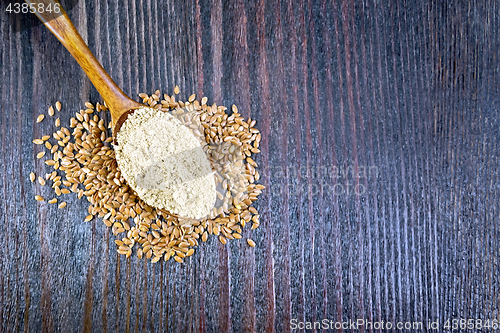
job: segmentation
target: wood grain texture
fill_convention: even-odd
[[[63,103],[62,124],[87,101],[102,101],[96,90],[63,46],[42,25],[27,29],[27,18],[19,15],[13,19],[2,4],[0,24],[0,155],[0,332],[292,332],[290,321],[353,320],[404,322],[440,321],[441,328],[447,319],[500,319],[500,223],[499,219],[500,65],[500,4],[495,0],[449,1],[237,0],[98,1],[80,0],[68,13],[81,35],[117,84],[130,96],[159,89],[170,94],[177,83],[183,99],[194,93],[220,105],[236,104],[244,116],[256,119],[263,136],[262,153],[257,159],[266,189],[257,203],[261,216],[261,228],[243,231],[243,239],[224,246],[213,236],[182,264],[171,261],[154,264],[116,254],[113,236],[98,218],[85,224],[86,203],[69,195],[66,211],[34,200],[34,194],[49,195],[50,190],[28,180],[31,170],[43,175],[47,170],[30,141],[53,130],[50,122],[35,123],[36,117],[59,99]],[[382,332],[387,330],[362,328],[337,331]],[[251,249],[244,240],[251,237],[258,245]],[[298,333],[330,331],[297,329]]]

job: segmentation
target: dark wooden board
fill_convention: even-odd
[[[66,50],[42,25],[29,28],[21,15],[13,19],[2,2],[0,18],[0,162],[0,332],[290,332],[294,323],[327,319],[337,323],[360,319],[376,322],[423,322],[424,328],[405,331],[443,331],[447,319],[491,320],[500,318],[499,130],[500,126],[499,30],[500,2],[491,0],[445,1],[210,0],[120,1],[80,0],[68,13],[96,56],[128,95],[157,90],[170,93],[177,83],[185,100],[192,92],[220,105],[236,104],[244,116],[256,119],[263,135],[262,154],[257,158],[267,189],[256,204],[262,215],[260,229],[243,233],[258,243],[254,249],[241,240],[222,246],[214,236],[182,265],[172,261],[153,264],[116,254],[113,234],[97,219],[85,224],[86,202],[70,196],[66,211],[34,201],[34,194],[49,194],[50,189],[29,183],[30,171],[43,174],[46,170],[30,140],[50,132],[52,123],[35,124],[36,116],[60,99],[65,110],[59,114],[63,123],[87,101],[100,102],[100,96]],[[428,321],[439,321],[440,330],[427,329]],[[382,332],[386,329],[365,329],[369,332]]]

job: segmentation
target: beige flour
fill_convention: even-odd
[[[127,118],[117,134],[116,159],[123,176],[131,188],[135,190],[141,199],[151,206],[164,209],[179,216],[199,219],[209,215],[214,205],[216,198],[216,188],[213,173],[209,162],[198,140],[182,122],[168,113],[154,109],[145,107],[136,110]]]

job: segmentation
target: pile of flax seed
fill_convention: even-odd
[[[99,103],[85,103],[86,108],[79,111],[70,120],[69,128],[61,126],[59,117],[54,119],[54,133],[34,139],[36,156],[53,170],[37,177],[33,171],[29,176],[32,182],[38,181],[42,186],[51,186],[54,191],[53,198],[34,197],[42,204],[53,204],[64,210],[66,206],[63,196],[74,192],[79,199],[85,197],[89,203],[87,221],[99,216],[116,237],[117,251],[129,258],[134,250],[139,258],[146,258],[156,262],[162,259],[166,261],[173,257],[178,263],[193,254],[200,241],[206,241],[209,235],[216,235],[224,245],[229,240],[242,238],[242,231],[245,227],[255,229],[260,225],[258,210],[252,206],[265,186],[256,183],[260,177],[257,164],[251,156],[259,153],[260,133],[255,127],[256,121],[251,119],[245,120],[233,104],[230,115],[225,106],[209,105],[205,96],[199,102],[193,94],[184,102],[175,100],[180,89],[176,85],[173,95],[164,94],[162,99],[158,89],[153,95],[139,94],[145,105],[191,119],[196,118],[196,122],[184,119],[185,123],[200,137],[204,137],[207,144],[204,149],[213,156],[225,159],[227,163],[213,163],[214,173],[218,191],[218,203],[208,218],[200,220],[182,218],[172,215],[167,211],[150,206],[140,199],[124,180],[118,167],[112,145],[111,122],[107,123],[105,113],[107,107]],[[61,112],[61,102],[56,102],[55,107],[48,107],[47,118],[44,113],[38,116],[37,123],[54,118],[56,111]],[[254,240],[246,238],[248,245],[255,247]]]

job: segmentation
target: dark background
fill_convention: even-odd
[[[116,254],[113,236],[100,220],[83,223],[88,203],[70,196],[65,210],[34,201],[34,194],[50,195],[51,188],[29,183],[29,172],[43,174],[49,169],[38,159],[31,140],[53,131],[53,121],[34,122],[37,116],[60,99],[64,107],[60,115],[63,124],[88,101],[102,100],[71,56],[44,26],[25,27],[22,19],[12,19],[2,6],[0,17],[0,200],[0,332],[289,332],[291,318],[299,321],[364,319],[375,321],[439,321],[441,332],[447,319],[500,319],[499,129],[500,125],[499,31],[500,7],[499,1],[437,1],[217,0],[117,1],[80,0],[68,14],[92,50],[124,92],[137,99],[138,92],[171,92],[178,83],[183,100],[193,93],[222,105],[236,104],[244,116],[256,119],[263,136],[261,156],[257,157],[267,189],[258,200],[262,226],[253,232],[246,230],[243,238],[252,237],[258,245],[251,249],[243,239],[224,246],[213,236],[182,265],[171,260],[154,264]],[[367,170],[356,178],[352,169]]]

